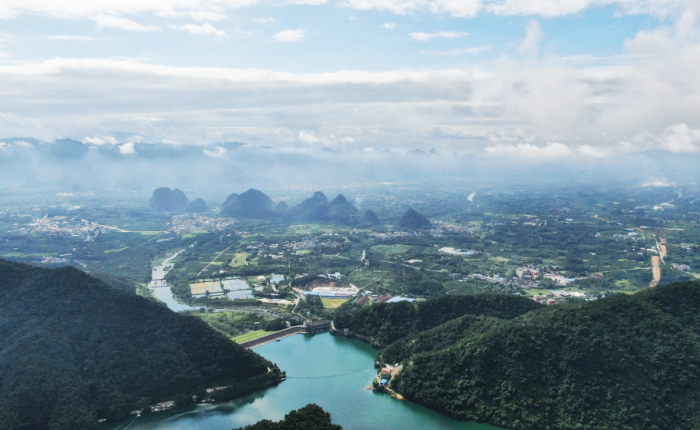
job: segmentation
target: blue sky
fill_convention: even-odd
[[[101,28],[94,21],[75,18],[60,18],[32,13],[6,20],[2,24],[5,51],[12,59],[38,61],[54,58],[135,58],[175,66],[258,68],[301,73],[328,72],[343,69],[382,71],[404,68],[441,68],[458,67],[495,59],[503,55],[519,56],[518,50],[530,21],[537,19],[546,37],[541,48],[543,53],[561,56],[585,55],[604,56],[621,54],[625,39],[632,38],[641,29],[653,28],[659,23],[657,18],[642,14],[621,14],[617,5],[586,9],[576,14],[556,17],[520,16],[498,16],[488,13],[467,19],[443,13],[410,13],[405,15],[379,11],[366,11],[327,5],[288,5],[275,7],[255,5],[236,9],[224,19],[206,22],[191,19],[161,17],[146,13],[133,20],[144,26],[157,26],[161,30],[147,31],[126,31],[120,28]],[[221,36],[211,33],[194,34],[171,26],[208,24],[226,34]],[[302,40],[294,42],[281,42],[274,39],[274,34],[291,29],[304,31]],[[439,32],[468,33],[451,37],[436,37],[423,41],[412,38],[411,33],[435,33]]]
[[[607,156],[631,150],[664,149],[679,152],[700,150],[699,85],[697,2],[692,0],[585,0],[566,2],[551,0],[310,0],[299,2],[240,0],[65,0],[3,0],[0,10],[0,77],[5,83],[0,104],[0,139],[22,134],[48,140],[62,136],[111,142],[114,129],[140,135],[149,140],[188,143],[234,140],[292,147],[327,146],[348,150],[414,146],[493,155],[524,156]]]

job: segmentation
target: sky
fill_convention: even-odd
[[[683,153],[700,151],[700,0],[131,0],[1,0],[0,5],[0,141],[13,137],[34,137],[47,142],[68,137],[93,145],[123,145],[127,140],[192,145],[220,142],[237,142],[290,149],[327,148],[348,152],[370,152],[387,148],[397,151],[434,148],[441,153],[472,154],[479,157],[560,158],[606,158],[629,152],[655,150]]]

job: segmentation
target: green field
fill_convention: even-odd
[[[138,233],[142,234],[140,235],[147,236],[153,236],[158,235],[163,233],[165,232],[159,231],[143,231]]]
[[[183,240],[194,238],[198,235],[200,234],[204,234],[209,233],[206,231],[195,231],[193,232],[184,234],[182,237]]]
[[[411,246],[407,245],[395,244],[397,245],[376,245],[371,247],[369,251],[372,253],[384,255],[385,257],[389,257],[393,255],[399,255],[404,254],[410,250]]]
[[[335,309],[339,307],[344,303],[350,299],[340,299],[322,298],[321,300],[323,304],[324,308],[331,309]]]
[[[302,255],[306,255],[311,253],[311,250],[298,250],[297,249],[296,254]]]
[[[230,264],[230,266],[235,267],[244,266],[248,265],[248,264],[246,260],[248,256],[248,254],[244,252],[245,253],[236,253]]]
[[[246,342],[274,333],[274,332],[259,330],[261,331],[255,331],[251,332],[232,338],[233,341],[240,344]]]

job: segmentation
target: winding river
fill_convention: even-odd
[[[289,411],[300,408],[309,403],[316,403],[331,413],[333,422],[342,426],[346,430],[377,429],[493,430],[497,428],[486,424],[458,421],[408,401],[402,401],[365,389],[376,375],[373,364],[376,351],[360,341],[335,336],[325,333],[314,336],[296,335],[255,348],[256,352],[273,362],[287,372],[287,380],[275,387],[246,396],[230,402],[214,404],[203,404],[161,413],[147,415],[121,423],[111,430],[228,430],[251,424],[263,419],[281,420]]]

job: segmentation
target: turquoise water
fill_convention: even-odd
[[[123,422],[113,430],[183,430],[187,429],[208,430],[228,430],[251,424],[263,419],[281,420],[289,411],[300,408],[309,403],[315,403],[331,413],[333,422],[342,426],[345,430],[362,429],[411,429],[492,430],[497,428],[490,425],[457,421],[421,406],[407,401],[401,401],[366,389],[376,375],[373,364],[376,351],[361,342],[324,333],[314,336],[296,335],[258,347],[253,350],[287,371],[287,380],[275,387],[226,403],[198,405],[183,409],[144,416]]]

